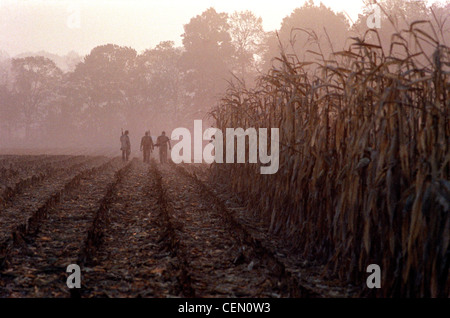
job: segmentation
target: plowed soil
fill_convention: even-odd
[[[154,298],[177,297],[336,297],[350,297],[356,294],[352,288],[321,277],[320,267],[309,266],[288,249],[245,209],[225,187],[208,181],[208,167],[156,163],[146,164],[136,158],[128,162],[103,156],[0,156],[0,297],[149,297]],[[65,270],[70,263],[81,266],[81,289],[69,289],[65,283],[69,274]]]

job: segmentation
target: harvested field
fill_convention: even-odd
[[[218,194],[196,175],[207,172],[208,167],[201,165],[194,167],[169,164],[160,165],[154,161],[149,165],[135,159],[125,162],[118,158],[79,156],[10,156],[1,158],[6,174],[21,171],[13,177],[2,179],[4,188],[16,190],[3,191],[3,199],[0,211],[0,297],[255,297],[260,298],[357,296],[357,290],[335,282],[323,282],[317,274],[306,281],[301,274],[306,273],[305,264],[292,256],[279,251],[264,229],[249,225],[242,216],[243,207]],[[68,264],[79,264],[83,273],[82,288],[70,291],[66,285]],[[42,173],[30,178],[27,174]],[[22,183],[20,187],[9,186]]]

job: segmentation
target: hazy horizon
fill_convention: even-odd
[[[279,40],[286,44],[290,39],[294,27],[312,29],[317,34],[322,54],[329,57],[332,48],[343,49],[354,34],[363,31],[370,13],[362,10],[363,0],[340,1],[284,0],[277,2],[247,0],[241,1],[204,0],[185,2],[178,0],[161,1],[115,0],[108,1],[0,0],[0,51],[16,60],[9,61],[0,53],[0,128],[0,145],[44,146],[51,144],[80,146],[86,144],[86,138],[94,145],[116,144],[119,128],[133,128],[132,138],[140,138],[134,132],[171,130],[177,127],[192,127],[193,120],[209,118],[227,91],[229,81],[238,78],[250,85],[271,68],[273,60],[279,53]],[[415,7],[403,6],[403,0],[385,0],[386,9],[401,19],[422,20],[431,18],[431,12],[413,0]],[[307,61],[312,58],[307,50],[313,44],[303,35],[299,33],[294,35],[297,42],[290,52]],[[391,33],[395,31],[385,17],[379,33],[384,47],[389,49]],[[20,59],[27,56],[43,56],[49,60],[36,58]],[[355,28],[350,28],[349,17],[356,23]],[[279,30],[278,39],[270,30]],[[446,16],[446,7],[438,15]],[[364,15],[357,19],[359,11]],[[433,48],[427,48],[430,55]]]
[[[215,0],[183,1],[179,0],[159,1],[116,0],[108,1],[103,0],[83,1],[25,0],[14,1],[8,0],[0,0],[0,50],[6,51],[11,57],[25,53],[43,51],[63,56],[73,51],[85,56],[96,46],[111,43],[134,48],[138,53],[155,46],[162,41],[172,41],[180,47],[184,25],[211,6],[218,12],[225,12],[230,14],[236,11],[249,10],[262,18],[265,32],[279,29],[283,19],[292,13],[294,9],[302,6],[306,0],[289,0],[279,1],[275,6],[272,1],[234,0],[224,2]],[[322,3],[336,12],[345,12],[354,22],[362,11],[363,0],[338,1],[323,0],[313,2],[317,5]]]

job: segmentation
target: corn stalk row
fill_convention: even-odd
[[[214,177],[230,183],[231,188],[245,198],[257,217],[265,219],[271,231],[282,235],[303,257],[326,265],[326,273],[362,287],[363,291],[375,296],[449,297],[449,278],[450,186],[449,177],[450,143],[449,48],[442,44],[440,32],[428,34],[420,30],[425,21],[416,21],[409,29],[393,34],[390,50],[382,50],[377,31],[371,29],[361,38],[352,38],[352,44],[345,50],[333,54],[332,58],[325,58],[319,51],[311,52],[314,60],[302,61],[295,55],[282,50],[268,74],[261,76],[256,86],[250,89],[240,82],[230,83],[226,94],[212,114],[221,130],[232,127],[280,128],[280,168],[276,175],[260,175],[260,164],[214,164]],[[368,264],[379,264],[382,270],[382,289],[368,290],[365,286]]]

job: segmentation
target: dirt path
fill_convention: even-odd
[[[162,186],[166,189],[173,221],[177,226],[176,234],[180,243],[180,248],[187,263],[192,288],[195,292],[195,297],[288,297],[289,293],[284,286],[276,267],[272,264],[256,258],[251,247],[241,240],[240,234],[236,230],[231,223],[227,223],[223,217],[220,210],[213,204],[212,198],[208,198],[200,187],[189,178],[179,172],[174,166],[164,165],[158,167],[162,177]]]
[[[164,241],[165,229],[161,221],[155,189],[155,179],[148,166],[140,161],[135,161],[129,173],[122,183],[118,186],[117,191],[108,214],[108,220],[104,230],[104,241],[93,263],[94,267],[85,269],[83,297],[173,297],[179,295],[179,289],[177,280],[178,270],[175,259],[167,250]]]
[[[108,214],[108,222],[103,231],[104,241],[97,256],[93,261],[93,266],[85,269],[82,296],[87,297],[275,297],[285,297],[289,295],[274,264],[257,259],[252,253],[251,248],[243,243],[232,227],[224,221],[216,207],[206,198],[197,184],[170,165],[157,165],[153,163],[151,167],[140,162],[135,162],[124,181],[120,184]]]

